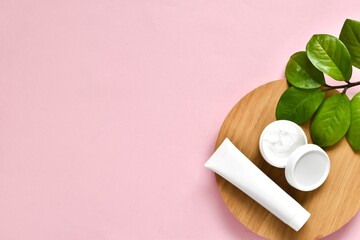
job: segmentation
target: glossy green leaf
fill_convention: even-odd
[[[350,144],[354,150],[359,151],[360,149],[360,93],[357,93],[353,98],[351,101],[351,121],[349,129],[347,133],[347,139]]]
[[[315,112],[320,105],[324,98],[325,94],[318,89],[302,89],[296,88],[292,86],[285,91],[280,98],[277,106],[276,113],[276,117],[278,120],[283,119],[292,121],[298,124],[301,124],[307,121]]]
[[[344,94],[337,94],[325,100],[319,108],[317,112],[314,116],[311,126],[311,134],[313,142],[321,147],[326,147],[334,145],[336,143],[345,135],[349,128],[351,115],[350,108],[350,101],[348,97]]]
[[[344,24],[339,37],[342,42],[344,43],[348,50],[351,56],[352,63],[355,67],[360,68],[360,22],[355,20],[347,19]]]
[[[286,78],[289,83],[294,86],[299,88],[306,89],[311,89],[318,88],[322,85],[324,85],[325,81],[323,73],[316,68],[309,60],[305,51],[301,51],[296,53],[292,55],[287,64],[285,72]]]
[[[313,36],[307,44],[306,49],[307,55],[312,64],[321,71],[328,75],[336,80],[343,80],[347,81],[351,78],[352,72],[351,58],[349,52],[345,46],[340,40],[333,36],[325,34],[319,34]]]

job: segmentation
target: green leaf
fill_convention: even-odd
[[[333,36],[325,34],[319,34],[317,35],[313,35],[306,47],[307,56],[314,66],[323,72],[336,80],[343,80],[347,81],[351,78],[352,72],[351,58],[349,53],[346,47],[340,40]]]
[[[347,133],[347,139],[350,144],[355,151],[359,151],[360,149],[360,92],[355,95],[351,101],[351,120],[350,127]]]
[[[324,98],[325,94],[324,92],[320,91],[320,89],[302,89],[296,88],[292,86],[285,91],[280,98],[277,106],[276,113],[276,117],[278,120],[283,119],[292,121],[298,124],[305,123],[315,112],[320,105]]]
[[[311,134],[313,142],[321,147],[326,147],[334,145],[336,143],[345,135],[349,128],[351,115],[350,108],[350,101],[348,97],[344,94],[337,94],[325,100],[318,110],[313,119],[311,126]]]
[[[306,89],[311,89],[318,88],[322,85],[324,85],[325,81],[323,73],[316,68],[314,66],[309,60],[305,51],[301,51],[296,53],[291,56],[287,64],[285,72],[286,78],[289,83],[294,86],[299,88]]]
[[[348,50],[351,56],[352,63],[355,67],[360,68],[360,22],[355,20],[347,19],[344,23],[339,37],[342,42],[344,43]]]

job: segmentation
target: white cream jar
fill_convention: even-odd
[[[284,120],[279,120],[271,123],[264,129],[260,137],[259,145],[261,153],[264,158],[267,162],[273,166],[280,168],[285,168],[289,157],[292,152],[299,147],[303,145],[307,144],[307,139],[305,134],[303,130],[296,124],[290,121]]]
[[[326,179],[330,170],[330,161],[328,156],[325,151],[318,146],[313,144],[307,144],[307,139],[303,130],[296,124],[290,121],[284,120],[279,120],[271,123],[264,129],[260,137],[259,146],[261,154],[266,161],[273,166],[281,168],[285,168],[285,175],[288,182],[292,186],[303,191],[310,191],[319,187]]]

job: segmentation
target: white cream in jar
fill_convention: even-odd
[[[276,167],[283,168],[286,166],[289,156],[294,150],[303,145],[307,144],[307,139],[305,134],[301,128],[297,125],[290,121],[284,120],[279,120],[271,123],[264,129],[261,135],[259,143],[260,150],[262,155],[267,162],[272,165]]]

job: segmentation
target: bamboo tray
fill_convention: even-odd
[[[216,149],[227,136],[250,160],[251,160],[267,175],[312,214],[305,226],[297,232],[290,228],[253,200],[221,177],[216,174],[217,185],[224,202],[235,217],[244,225],[255,233],[268,239],[290,240],[303,239],[318,239],[334,232],[346,224],[358,211],[360,207],[360,153],[355,153],[344,138],[333,147],[325,149],[331,160],[330,174],[324,184],[319,188],[310,192],[302,192],[290,186],[285,179],[284,169],[275,168],[268,164],[262,157],[259,151],[258,143],[261,132],[269,123],[276,120],[275,111],[278,100],[287,87],[286,80],[278,80],[263,85],[249,93],[236,104],[225,119],[219,133],[216,144]],[[301,126],[305,130],[310,144],[311,140],[309,133],[309,122]]]

